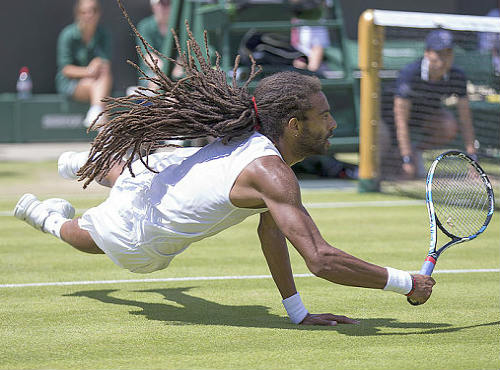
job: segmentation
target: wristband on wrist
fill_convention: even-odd
[[[402,294],[411,294],[414,285],[413,282],[413,278],[408,272],[400,270],[395,269],[390,267],[386,267],[388,275],[386,286],[382,289],[387,291],[391,291]]]
[[[415,290],[415,283],[414,276],[410,274],[410,275],[412,282],[412,287],[410,291],[406,294],[404,294],[408,297],[412,295]]]
[[[411,156],[407,155],[403,156],[402,157],[402,163],[407,164],[411,163]]]
[[[290,297],[286,298],[282,302],[288,315],[290,319],[293,323],[298,324],[303,321],[306,316],[307,316],[308,312],[303,304],[298,292]]]

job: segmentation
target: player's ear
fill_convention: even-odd
[[[292,136],[298,136],[298,135],[302,130],[302,122],[298,119],[295,117],[293,117],[288,121],[287,126],[287,127],[291,134],[292,132]]]

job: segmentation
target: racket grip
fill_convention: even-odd
[[[431,276],[432,273],[434,269],[436,263],[436,259],[435,258],[431,256],[427,256],[427,257],[424,262],[420,271],[419,270],[419,274],[424,275]],[[407,301],[412,305],[416,306],[421,304],[420,302],[414,301],[409,297],[407,297]]]
[[[424,262],[419,273],[419,274],[424,275],[431,276],[434,269],[436,263],[436,259],[435,258],[431,256],[427,256],[427,257]]]

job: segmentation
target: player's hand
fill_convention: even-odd
[[[434,279],[431,276],[416,274],[413,275],[414,287],[414,291],[408,298],[420,304],[425,303],[429,298],[432,292],[432,288],[436,283]]]
[[[304,320],[299,325],[317,325],[330,326],[334,326],[338,324],[358,324],[361,323],[357,320],[352,319],[345,316],[334,315],[329,313],[321,314],[312,314],[308,313]]]

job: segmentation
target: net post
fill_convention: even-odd
[[[384,38],[384,28],[374,23],[374,10],[368,9],[361,14],[358,24],[358,61],[361,72],[360,103],[360,129],[359,160],[359,171],[358,192],[374,192],[379,191],[379,170],[377,141],[378,131],[378,125],[380,117],[380,84],[379,71],[382,67],[382,53]]]

